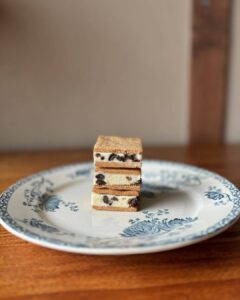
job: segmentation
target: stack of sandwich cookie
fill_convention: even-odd
[[[94,178],[92,196],[92,207],[96,209],[105,210],[128,211],[137,211],[140,203],[141,172],[142,158],[142,146],[140,138],[132,138],[109,136],[99,136],[94,147],[94,163],[95,167],[94,174]]]

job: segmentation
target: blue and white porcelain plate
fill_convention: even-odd
[[[90,200],[93,171],[93,163],[85,163],[65,166],[38,173],[23,179],[14,184],[0,196],[0,219],[2,226],[20,238],[42,246],[65,251],[88,254],[131,254],[163,251],[181,247],[202,241],[219,233],[226,229],[240,216],[240,191],[230,182],[217,174],[192,166],[169,162],[144,160],[142,171],[143,183],[141,199],[141,208],[139,212],[124,212],[96,211],[91,208]]]

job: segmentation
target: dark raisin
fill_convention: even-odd
[[[100,157],[102,155],[100,153],[96,153],[95,155],[96,157]]]
[[[124,162],[125,162],[125,156],[122,156],[118,155],[117,158],[119,161]]]
[[[130,176],[126,176],[126,179],[129,181],[133,180],[132,179],[132,177]]]
[[[105,181],[101,179],[97,179],[96,183],[99,185],[105,185],[107,183]]]
[[[104,160],[104,156],[101,156],[101,160]]]
[[[128,201],[129,207],[138,207],[139,203],[139,199],[140,201],[139,197],[137,197],[135,198],[129,199]]]
[[[109,200],[108,196],[104,195],[103,197],[103,201],[105,204],[109,204]]]
[[[116,201],[118,201],[118,198],[116,197],[112,197],[111,200]]]
[[[109,196],[104,195],[103,197],[103,201],[104,203],[109,205],[110,206],[111,206],[113,202],[107,197]]]
[[[139,162],[141,161],[137,159],[136,154],[130,154],[132,155],[128,155],[128,159],[132,160],[134,162]]]
[[[95,176],[98,180],[99,179],[103,180],[105,177],[103,174],[99,174]]]
[[[108,161],[109,160],[110,161],[114,160],[117,156],[116,154],[112,153],[109,157]]]
[[[142,179],[140,179],[135,183],[138,184],[142,184]]]

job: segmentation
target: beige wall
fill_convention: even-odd
[[[234,0],[233,10],[232,35],[231,39],[232,41],[230,54],[231,58],[230,62],[229,87],[227,114],[226,131],[226,141],[230,143],[240,143],[240,0]]]
[[[97,134],[137,135],[142,137],[145,144],[182,144],[187,142],[189,73],[191,17],[191,1],[161,0],[78,0],[74,1],[46,0],[7,0],[0,3],[0,149],[50,148],[61,147],[89,146],[93,144]]]

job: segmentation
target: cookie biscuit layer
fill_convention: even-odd
[[[117,168],[115,169],[124,168],[130,168],[128,169],[135,168],[141,168],[142,164],[141,162],[132,162],[128,163],[124,162],[95,162],[95,166],[105,168]]]
[[[94,193],[101,194],[111,195],[124,196],[139,196],[139,192],[138,191],[130,190],[117,190],[110,188],[99,188],[95,186],[94,185],[92,190]]]
[[[119,207],[107,206],[109,207],[105,206],[100,206],[92,205],[93,208],[97,210],[111,211],[115,211],[130,212],[134,212],[138,211],[138,208],[130,207]]]

